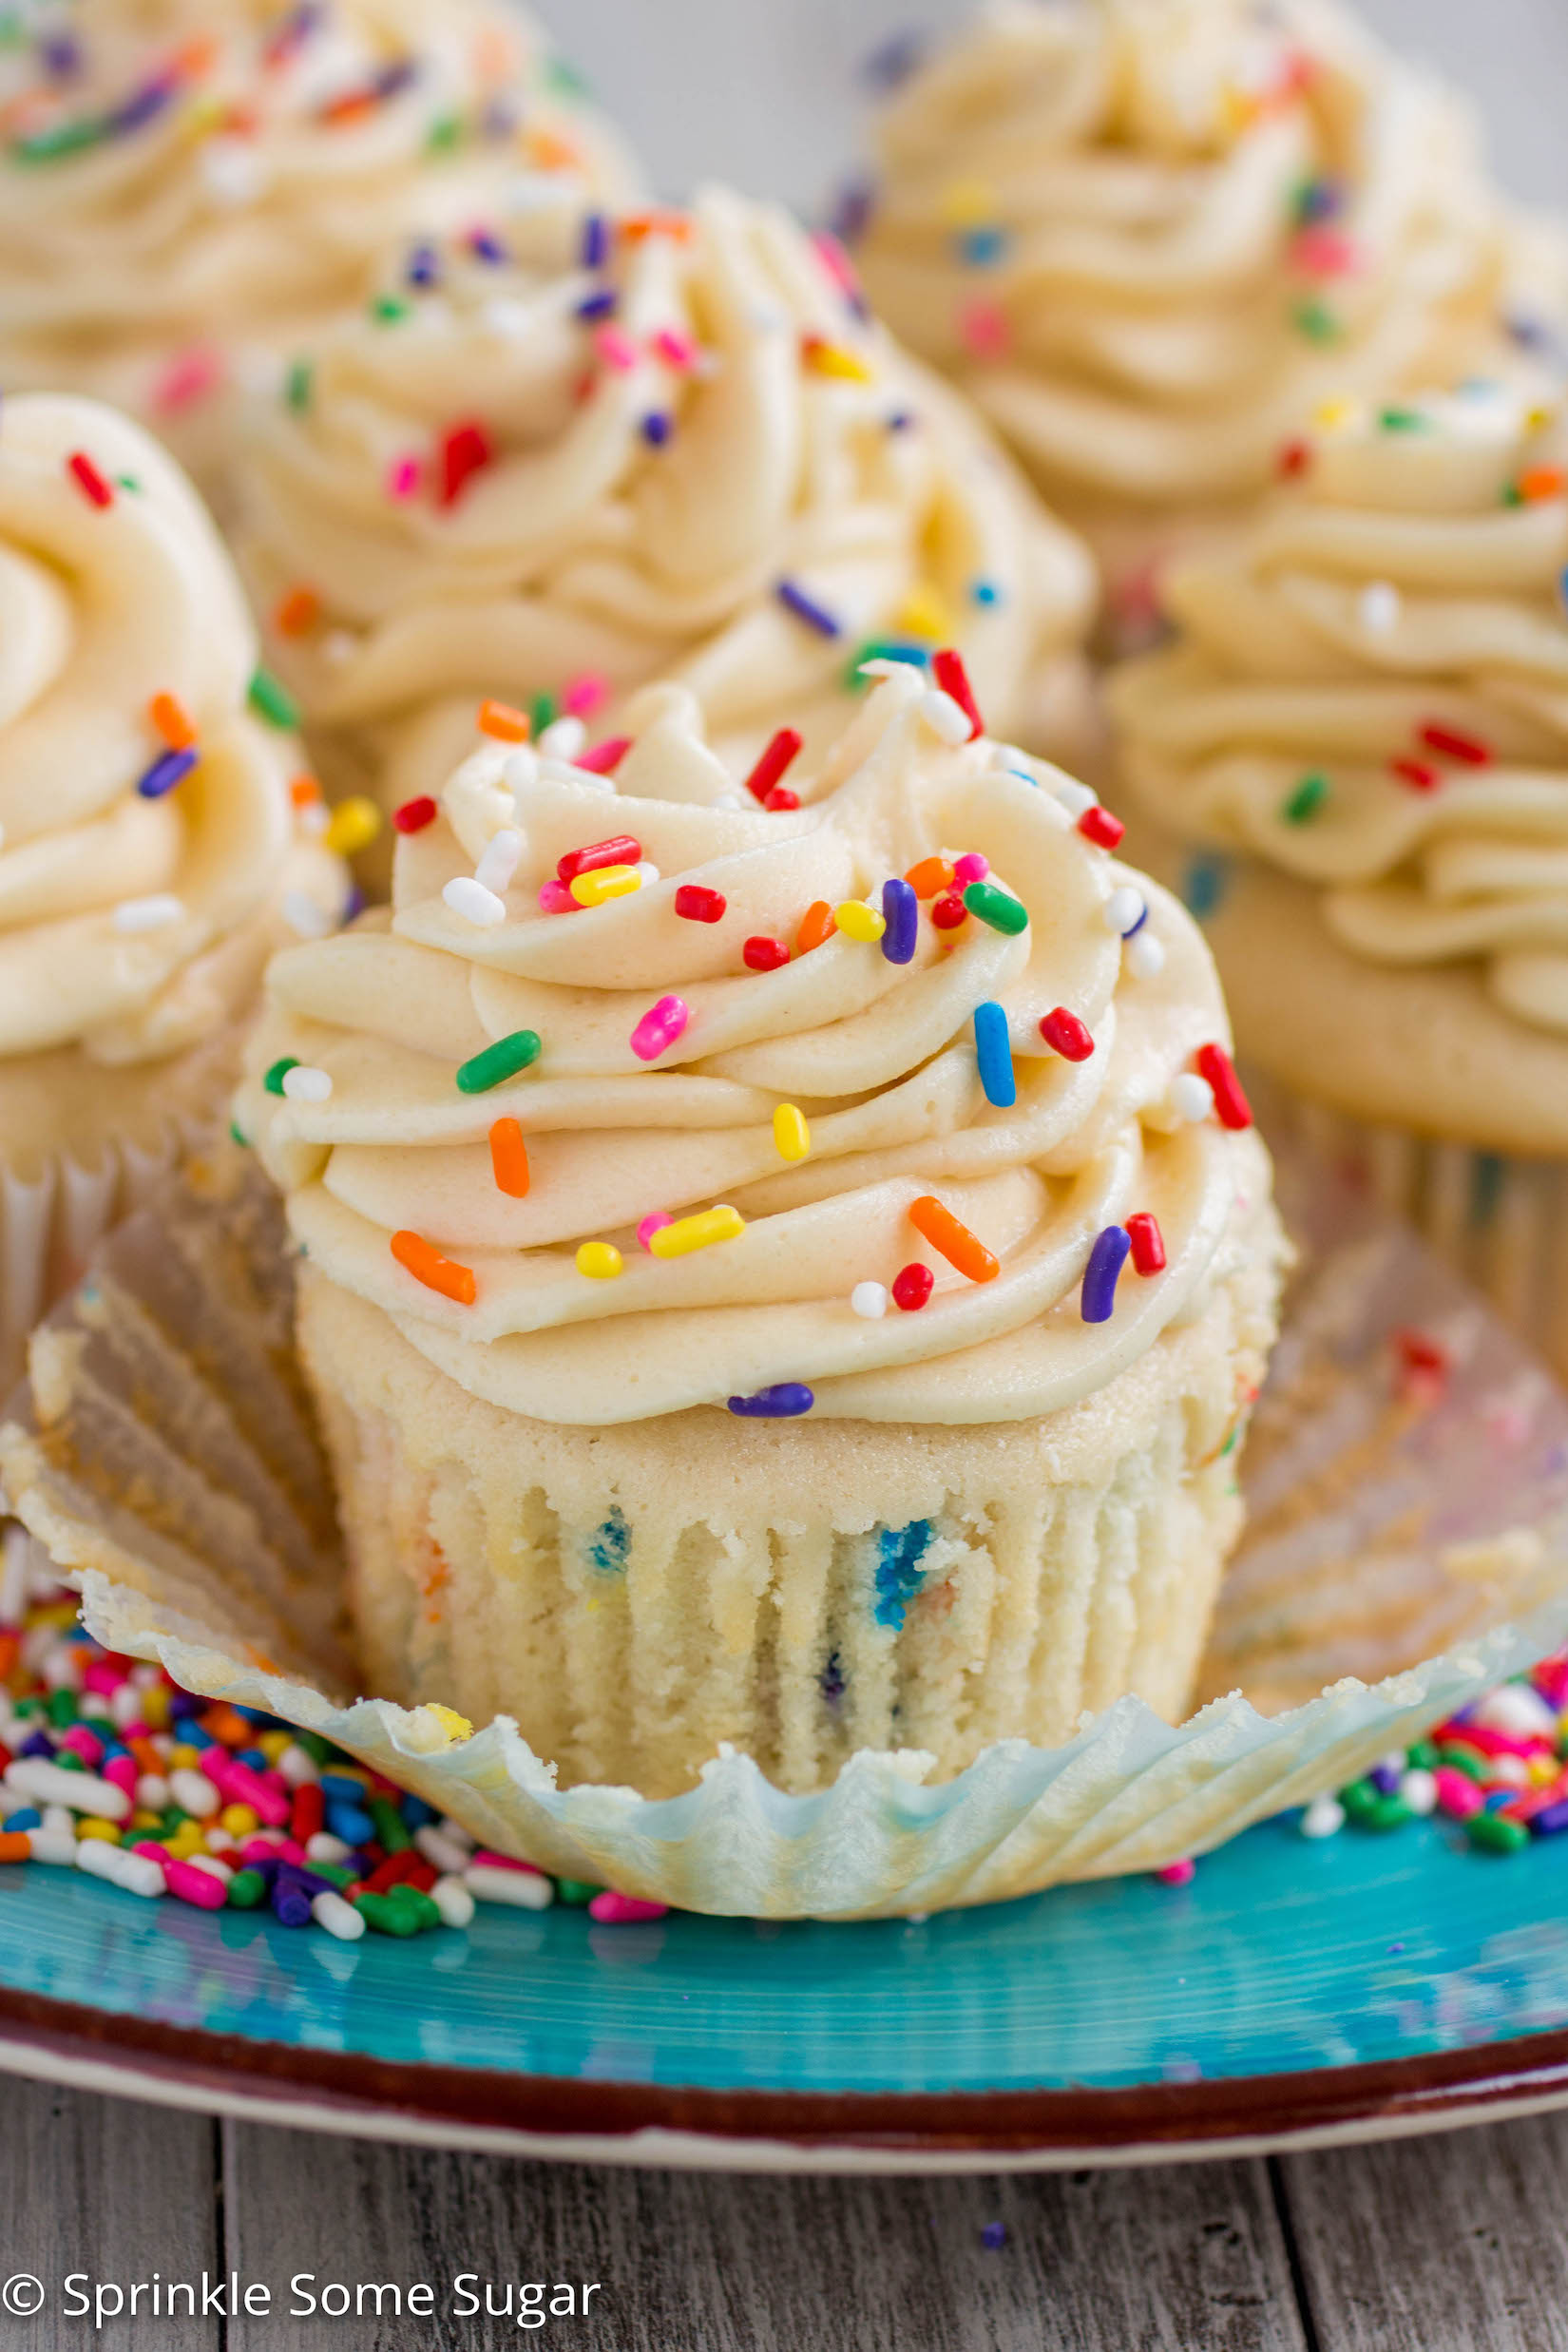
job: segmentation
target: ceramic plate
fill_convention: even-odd
[[[789,2169],[955,2170],[1147,2161],[1429,2129],[1568,2100],[1568,1837],[1505,1861],[1474,1854],[1442,1823],[1310,1845],[1281,1820],[1205,1860],[1185,1889],[1138,1879],[1073,1888],[918,1923],[774,1924],[674,1915],[645,1926],[605,1927],[564,1906],[541,1915],[482,1907],[470,1932],[345,1945],[255,1916],[142,1903],[71,1872],[0,1869],[0,2066],[140,2096],[392,2138],[635,2162]]]

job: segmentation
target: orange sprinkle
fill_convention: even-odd
[[[152,726],[169,749],[177,751],[194,747],[198,738],[194,722],[178,698],[168,693],[159,693],[152,698],[148,706],[148,716]]]
[[[29,1834],[25,1831],[0,1831],[0,1863],[11,1863],[26,1862],[30,1859],[31,1851]]]
[[[912,1202],[908,1217],[926,1240],[959,1272],[976,1283],[988,1282],[996,1277],[1001,1270],[998,1258],[933,1195],[924,1195]]]
[[[582,167],[583,160],[580,148],[570,141],[554,132],[536,126],[529,129],[526,136],[530,160],[540,168],[545,170],[571,170]]]
[[[184,44],[173,60],[175,69],[182,78],[195,79],[206,75],[218,64],[219,44],[211,36],[200,36]]]
[[[827,901],[816,901],[809,907],[801,922],[796,937],[795,951],[797,955],[805,955],[822,944],[836,929],[833,909]]]
[[[279,601],[274,615],[275,627],[280,635],[292,638],[306,635],[316,626],[321,616],[321,599],[314,588],[301,584],[288,591]]]
[[[393,1257],[424,1286],[463,1305],[473,1305],[477,1292],[477,1279],[471,1269],[445,1258],[422,1236],[405,1228],[392,1234],[390,1246]]]
[[[166,1758],[163,1756],[150,1736],[144,1733],[132,1736],[126,1743],[133,1757],[140,1767],[143,1772],[162,1776],[165,1769]]]
[[[1520,476],[1518,485],[1520,496],[1525,503],[1538,503],[1555,499],[1562,494],[1566,483],[1563,468],[1554,466],[1541,466],[1525,470]]]
[[[922,901],[933,898],[952,888],[954,876],[953,867],[939,856],[932,855],[920,861],[907,871],[905,879]]]
[[[206,1711],[199,1718],[200,1728],[220,1745],[230,1748],[244,1748],[254,1744],[254,1728],[230,1705],[220,1703]]]
[[[526,714],[508,704],[494,698],[488,698],[481,703],[477,717],[477,725],[480,732],[498,740],[520,743],[527,740],[531,730],[530,719]]]
[[[323,798],[321,788],[316,778],[308,773],[301,773],[293,779],[290,786],[291,803],[296,810],[300,810],[319,804]]]
[[[14,1632],[0,1633],[0,1682],[8,1680],[17,1665],[21,1647],[20,1636]]]
[[[497,1188],[509,1196],[522,1198],[527,1195],[530,1184],[530,1172],[525,1137],[519,1120],[514,1116],[496,1119],[489,1129],[488,1136],[494,1178]]]
[[[689,241],[692,234],[692,225],[688,216],[669,210],[655,210],[624,217],[619,223],[620,234],[628,241],[640,241],[661,233],[682,242]]]

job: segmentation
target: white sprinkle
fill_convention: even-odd
[[[254,202],[262,191],[265,174],[254,145],[239,138],[209,137],[201,150],[201,171],[205,189],[217,203],[238,207]]]
[[[328,1072],[318,1067],[302,1063],[296,1065],[285,1072],[281,1081],[283,1096],[289,1100],[310,1104],[321,1103],[329,1100],[333,1093],[333,1080]]]
[[[1403,1773],[1399,1783],[1398,1794],[1408,1809],[1418,1816],[1427,1815],[1434,1811],[1438,1804],[1439,1792],[1435,1776],[1430,1770],[1421,1768],[1412,1768]]]
[[[29,1578],[30,1539],[18,1521],[8,1521],[0,1532],[0,1622],[10,1626],[20,1621],[27,1604]]]
[[[463,1848],[466,1853],[472,1853],[477,1842],[469,1831],[451,1816],[442,1816],[437,1826],[444,1836]]]
[[[881,1283],[868,1280],[856,1284],[851,1293],[850,1304],[854,1314],[865,1320],[880,1320],[888,1311],[889,1294],[887,1288]]]
[[[130,1796],[122,1788],[89,1773],[69,1770],[42,1757],[15,1758],[5,1770],[6,1785],[41,1804],[67,1807],[68,1811],[120,1822],[133,1809]]]
[[[524,834],[518,830],[507,828],[497,832],[488,844],[476,867],[474,878],[481,888],[494,894],[504,893],[511,882],[522,857],[526,844]]]
[[[335,927],[336,918],[303,890],[294,889],[286,893],[282,902],[282,913],[287,924],[296,936],[306,939],[316,939],[327,936]]]
[[[319,1768],[304,1749],[296,1743],[292,1743],[277,1755],[277,1768],[290,1787],[295,1788],[320,1780]]]
[[[1120,886],[1112,891],[1105,903],[1102,911],[1106,927],[1119,936],[1125,937],[1140,924],[1146,911],[1145,902],[1140,892],[1131,886]]]
[[[1126,941],[1124,952],[1125,962],[1134,976],[1142,979],[1157,978],[1165,966],[1166,951],[1162,944],[1146,924],[1133,936]]]
[[[339,627],[327,632],[320,641],[320,651],[325,662],[334,667],[344,667],[356,657],[358,649],[358,638],[352,632]]]
[[[332,1864],[335,1866],[345,1864],[354,1850],[342,1840],[324,1830],[313,1834],[306,1842],[304,1849],[308,1863]]]
[[[182,1858],[192,1866],[200,1869],[225,1885],[232,1880],[234,1873],[231,1867],[210,1853],[195,1852]]]
[[[554,1886],[548,1878],[531,1871],[515,1870],[493,1864],[468,1864],[463,1874],[463,1884],[477,1901],[538,1910],[549,1907],[554,1902]]]
[[[75,1835],[75,1817],[67,1806],[56,1804],[46,1804],[43,1808],[42,1828],[51,1834],[58,1833]]]
[[[502,783],[512,794],[515,802],[537,786],[540,776],[540,761],[532,747],[521,746],[507,755],[502,771]]]
[[[1488,1759],[1487,1770],[1489,1779],[1502,1781],[1515,1788],[1525,1788],[1531,1785],[1531,1776],[1528,1765],[1523,1758],[1509,1754],[1501,1754]]]
[[[239,1840],[231,1833],[215,1824],[207,1826],[204,1831],[208,1854],[222,1859],[238,1851]]]
[[[574,715],[566,715],[556,719],[543,730],[538,739],[538,747],[542,755],[572,762],[587,744],[587,729],[583,719]]]
[[[144,1899],[162,1898],[166,1891],[163,1867],[149,1856],[142,1856],[99,1838],[82,1840],[76,1846],[75,1861],[80,1869]]]
[[[1059,775],[1051,779],[1048,788],[1075,822],[1090,809],[1098,804],[1098,796],[1092,790],[1067,775]]]
[[[204,1773],[190,1768],[182,1768],[169,1774],[171,1793],[177,1806],[199,1821],[219,1813],[221,1802],[220,1790]]]
[[[506,337],[519,337],[528,333],[532,322],[528,306],[518,298],[509,296],[496,296],[484,304],[483,315],[486,324],[494,332]]]
[[[127,1682],[120,1685],[108,1697],[108,1711],[110,1721],[118,1729],[123,1730],[132,1723],[140,1721],[143,1701],[140,1692]]]
[[[1336,1834],[1343,1828],[1346,1817],[1344,1809],[1336,1798],[1329,1793],[1313,1799],[1304,1811],[1300,1824],[1301,1834],[1311,1839],[1324,1839]]]
[[[1181,1073],[1172,1083],[1169,1095],[1170,1111],[1182,1123],[1196,1123],[1210,1117],[1214,1109],[1214,1093],[1209,1082],[1195,1073]]]
[[[298,830],[308,838],[320,838],[330,830],[331,813],[324,801],[313,798],[296,811],[296,820]]]
[[[931,689],[921,695],[917,707],[927,726],[947,745],[956,747],[967,741],[972,735],[972,721],[954,698],[940,689]]]
[[[137,934],[159,929],[182,919],[185,912],[182,901],[173,893],[158,893],[122,902],[114,908],[112,919],[114,930],[123,934]]]
[[[458,876],[446,883],[442,894],[444,902],[454,914],[477,927],[493,927],[505,922],[507,911],[503,899],[472,876]]]
[[[364,1936],[367,1924],[363,1914],[335,1891],[324,1889],[312,1898],[311,1910],[316,1923],[331,1935],[343,1941],[354,1941]]]
[[[859,663],[857,673],[860,677],[882,679],[910,674],[911,664],[889,658],[873,658]]]
[[[1382,634],[1396,628],[1401,618],[1402,602],[1399,591],[1391,583],[1380,582],[1367,584],[1362,591],[1358,602],[1358,610],[1361,626],[1369,633]]]
[[[647,888],[658,883],[660,878],[660,869],[650,861],[644,860],[638,864],[636,870],[640,877],[640,888]]]
[[[170,1799],[170,1790],[167,1779],[163,1773],[147,1772],[140,1776],[135,1786],[136,1806],[143,1810],[161,1813],[167,1808]]]
[[[413,1842],[418,1851],[444,1876],[460,1875],[468,1864],[470,1848],[445,1834],[433,1825],[423,1825],[413,1832]]]
[[[1484,1728],[1516,1737],[1556,1737],[1558,1717],[1544,1699],[1528,1684],[1505,1684],[1486,1693],[1474,1709],[1474,1720]]]
[[[75,1866],[78,1853],[78,1843],[72,1831],[51,1829],[45,1827],[25,1832],[29,1836],[30,1860],[36,1863],[60,1866]]]
[[[429,1890],[430,1900],[435,1903],[444,1925],[455,1928],[466,1928],[471,1923],[475,1909],[474,1897],[459,1876],[448,1874],[438,1879]]]

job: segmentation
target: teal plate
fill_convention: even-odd
[[[1150,2160],[1430,2128],[1568,2099],[1568,1837],[1506,1861],[1478,1855],[1441,1822],[1310,1845],[1281,1820],[1207,1858],[1185,1889],[1142,1879],[1075,1887],[921,1922],[768,1923],[682,1915],[634,1927],[599,1926],[575,1908],[538,1914],[482,1907],[470,1931],[347,1945],[257,1916],[142,1903],[71,1872],[0,1869],[0,2066],[179,2103],[394,2137],[641,2162],[887,2170]]]

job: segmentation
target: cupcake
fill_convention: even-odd
[[[1561,310],[1567,275],[1555,239],[1513,215],[1485,181],[1469,116],[1450,93],[1389,55],[1326,0],[1009,0],[909,77],[888,103],[877,130],[875,181],[852,199],[867,286],[894,332],[960,382],[1003,430],[1054,503],[1092,535],[1115,584],[1122,634],[1140,625],[1152,564],[1261,493],[1307,412],[1329,392],[1385,396],[1523,362]]]
[[[370,296],[385,239],[400,229],[473,227],[564,185],[627,192],[632,178],[616,143],[525,16],[498,0],[82,0],[32,12],[33,29],[0,50],[0,373],[8,388],[68,389],[113,400],[147,420],[212,487],[227,463],[234,378],[271,375],[296,338]]]
[[[1120,1693],[1182,1715],[1238,1517],[1234,1452],[1272,1335],[1280,1250],[1267,1163],[1230,1064],[1224,1003],[1198,931],[1173,898],[1117,862],[1118,821],[1067,775],[983,736],[961,663],[944,659],[941,688],[896,661],[788,810],[759,809],[706,740],[695,698],[665,683],[633,702],[614,782],[552,755],[484,742],[398,845],[393,907],[276,959],[236,1118],[282,1188],[300,1265],[298,1340],[335,1467],[367,1689],[484,1722],[504,1711],[567,1783],[623,1782],[650,1796],[683,1789],[728,1742],[790,1790],[821,1788],[857,1750],[923,1749],[948,1778],[999,1738],[1057,1743]]]
[[[339,860],[299,830],[299,747],[282,728],[281,690],[257,667],[255,640],[234,572],[195,493],[156,442],[113,411],[84,400],[33,393],[6,402],[0,426],[0,1391],[19,1375],[24,1338],[106,1226],[163,1176],[180,1147],[219,1117],[238,1073],[238,1035],[275,946],[329,929],[342,915],[348,881]]]
[[[1087,554],[1039,505],[981,426],[869,321],[838,249],[806,236],[780,211],[711,190],[692,211],[611,219],[564,202],[515,225],[499,245],[416,243],[372,311],[344,321],[313,350],[306,391],[257,416],[247,462],[243,554],[259,607],[272,616],[271,657],[299,697],[328,786],[380,790],[388,806],[438,790],[468,744],[476,698],[493,694],[543,725],[563,718],[576,749],[584,720],[613,739],[626,694],[656,675],[685,683],[701,698],[719,757],[750,769],[786,721],[814,758],[852,717],[862,660],[878,654],[923,663],[950,632],[1001,731],[1053,749],[1075,736],[1084,711],[1080,649],[1095,588]]]
[[[1297,480],[1232,555],[1175,568],[1164,592],[1176,640],[1120,671],[1109,695],[1119,756],[1133,801],[1169,837],[1157,858],[1201,913],[1234,1010],[1240,1046],[1295,1116],[1357,1167],[1568,1371],[1568,629],[1561,586],[1568,544],[1568,439],[1560,408],[1532,408],[1514,394],[1475,389],[1393,408],[1345,407],[1314,431]]]

